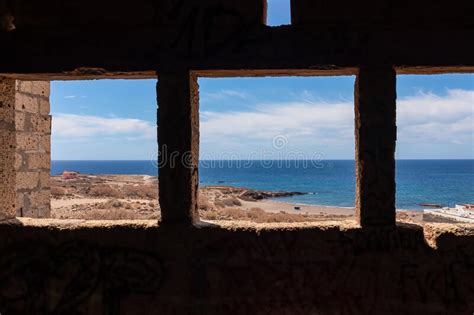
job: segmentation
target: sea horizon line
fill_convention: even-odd
[[[203,160],[199,160],[200,162],[213,161],[316,161],[320,162],[331,161],[355,161],[355,159],[326,159],[322,160],[314,159],[207,159]],[[147,162],[152,160],[144,159],[132,159],[128,160],[124,159],[108,159],[86,160],[77,160],[55,159],[51,162]],[[421,159],[396,159],[396,161],[474,161],[474,158],[469,159],[463,158],[449,158],[443,159],[431,158],[425,158]]]

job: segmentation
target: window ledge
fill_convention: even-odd
[[[0,225],[8,225],[25,227],[48,228],[63,230],[71,230],[89,228],[94,229],[92,228],[106,229],[118,227],[124,227],[136,229],[146,229],[159,227],[157,220],[116,220],[112,221],[76,220],[50,219],[19,218],[18,218],[15,219],[0,221]]]
[[[247,221],[227,220],[210,221],[206,220],[202,220],[194,225],[199,228],[208,228],[209,227],[214,228],[218,228],[231,231],[243,230],[268,231],[292,231],[313,229],[324,230],[336,229],[343,231],[360,228],[360,225],[355,220],[333,221],[311,222],[283,223],[258,223]]]
[[[235,232],[250,232],[258,234],[262,232],[295,232],[302,231],[315,232],[358,233],[389,232],[414,233],[423,239],[430,248],[443,250],[466,243],[471,243],[474,238],[474,224],[456,224],[432,223],[421,225],[402,223],[398,223],[396,227],[368,228],[363,230],[355,220],[293,223],[256,223],[244,221],[206,221],[202,220],[194,225],[196,230]],[[162,226],[154,220],[95,221],[21,218],[0,221],[0,227],[42,228],[49,230],[69,231],[93,229],[98,230],[111,230],[117,228],[125,228],[139,232],[151,229],[158,230],[166,230],[181,229],[181,226]],[[189,229],[189,226],[183,227]]]

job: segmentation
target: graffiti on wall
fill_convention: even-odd
[[[0,259],[0,313],[6,314],[88,314],[89,307],[95,308],[100,304],[106,314],[120,314],[121,301],[124,297],[136,295],[156,295],[161,287],[163,276],[163,267],[161,259],[152,254],[131,249],[116,247],[101,247],[85,242],[72,242],[57,246],[48,245],[42,242],[33,242],[15,243],[2,250],[2,255]]]

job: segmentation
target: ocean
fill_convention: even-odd
[[[295,203],[344,207],[353,207],[355,203],[355,162],[348,160],[329,160],[325,161],[200,161],[200,182],[201,186],[218,185],[225,185],[263,190],[286,191],[295,191],[307,193],[307,195],[282,198],[277,200]],[[425,203],[447,206],[463,203],[474,203],[474,160],[398,160],[397,165],[397,209],[422,209]],[[61,174],[64,170],[75,171],[85,174],[135,174],[156,176],[157,172],[156,164],[150,161],[52,161],[51,175]]]

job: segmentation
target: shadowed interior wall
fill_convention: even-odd
[[[266,2],[262,0],[203,0],[71,1],[0,0],[0,76],[0,122],[0,311],[1,315],[18,314],[320,314],[326,315],[353,314],[472,314],[474,310],[474,227],[466,225],[433,224],[422,226],[396,224],[394,220],[394,171],[392,154],[395,146],[394,80],[397,73],[421,73],[474,72],[474,2],[465,0],[444,1],[377,1],[333,2],[322,0],[295,0],[291,2],[293,25],[278,27],[264,26]],[[166,121],[157,129],[165,131],[163,143],[184,152],[190,150],[192,159],[198,156],[197,86],[193,83],[197,76],[328,75],[358,74],[358,146],[359,224],[354,222],[318,224],[255,224],[216,222],[212,224],[200,222],[195,217],[197,186],[197,168],[170,170],[159,184],[166,188],[162,201],[163,222],[97,222],[41,220],[28,218],[13,218],[17,210],[17,173],[32,172],[40,178],[24,187],[30,193],[47,191],[48,184],[40,179],[47,169],[45,157],[49,143],[35,145],[17,140],[17,135],[48,135],[46,95],[40,84],[22,81],[155,77],[159,75],[158,103]],[[38,106],[15,109],[16,92]],[[33,217],[45,210],[29,210]],[[41,196],[37,199],[29,205],[41,205]]]
[[[406,226],[362,230],[355,225],[336,226],[329,223],[318,227],[281,225],[268,227],[201,225],[190,228],[173,228],[159,227],[154,223],[122,223],[113,227],[108,223],[49,222],[39,224],[30,219],[0,225],[1,250],[0,265],[0,312],[7,314],[279,314],[432,314],[469,315],[474,308],[474,293],[472,289],[474,250],[472,230],[466,235],[467,226],[430,225],[425,227],[424,236],[422,227]],[[425,235],[431,247],[424,241]]]

